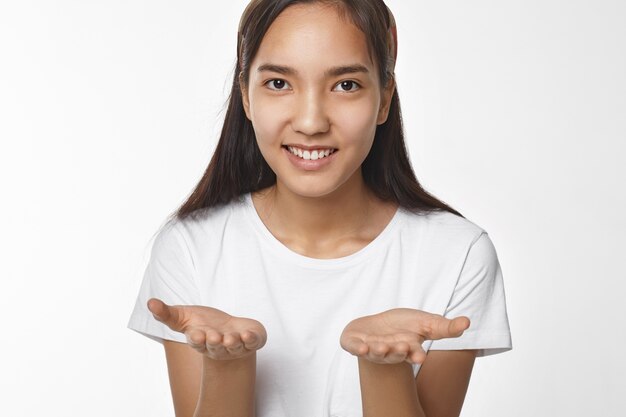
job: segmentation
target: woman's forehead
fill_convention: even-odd
[[[347,19],[339,13],[336,7],[317,3],[311,4],[299,4],[288,7],[274,21],[263,38],[254,61],[254,66],[268,62],[295,67],[311,65],[319,66],[325,63],[331,63],[335,66],[359,64],[372,69],[372,62],[365,34]]]

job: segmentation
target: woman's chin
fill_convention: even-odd
[[[317,179],[311,179],[311,183],[305,180],[295,184],[289,184],[283,183],[279,185],[279,192],[284,191],[296,196],[304,198],[320,198],[332,196],[333,194],[339,187],[335,184],[326,183]]]

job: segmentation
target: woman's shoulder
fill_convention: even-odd
[[[424,214],[409,214],[406,226],[402,231],[405,235],[403,241],[414,242],[423,259],[428,259],[431,268],[445,268],[462,265],[468,258],[469,252],[473,253],[468,268],[483,268],[497,263],[497,256],[495,248],[488,233],[483,227],[468,219],[447,211],[437,211]]]
[[[436,210],[425,212],[415,213],[405,210],[404,211],[409,223],[424,225],[441,229],[458,230],[465,230],[472,233],[481,233],[486,231],[481,226],[466,218],[445,210]]]
[[[208,223],[218,223],[231,216],[234,215],[240,214],[247,204],[249,194],[243,194],[227,203],[214,206],[201,208],[194,211],[182,219],[177,219],[182,226],[187,226],[192,227]]]
[[[450,245],[457,243],[464,246],[475,241],[482,235],[487,233],[486,230],[471,220],[448,211],[440,210],[426,212],[416,213],[404,210],[406,221],[405,232],[413,234],[422,238],[426,237],[430,244],[440,242],[444,245]]]

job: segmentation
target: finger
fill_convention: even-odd
[[[242,342],[245,349],[250,350],[255,350],[260,348],[261,337],[255,333],[251,331],[244,331],[241,335]]]
[[[241,338],[245,348],[248,349],[254,349],[254,348],[258,342],[258,338],[256,334],[252,332],[248,331],[245,331],[241,333]]]
[[[470,322],[469,318],[462,316],[455,318],[451,320],[443,317],[444,316],[433,315],[429,324],[425,337],[429,340],[436,340],[446,338],[455,338],[461,336],[466,329],[470,327]]]
[[[226,333],[223,338],[223,345],[226,347],[231,347],[236,346],[239,342],[240,344],[240,336],[238,332],[232,332],[230,333]]]
[[[471,322],[469,318],[465,316],[461,316],[454,319],[452,323],[456,323],[455,332],[459,334],[458,335],[457,337],[462,335],[466,329],[467,330],[471,325]]]
[[[426,353],[421,346],[422,345],[418,345],[418,347],[414,349],[411,350],[407,356],[407,360],[409,363],[416,364],[421,364],[425,361],[426,357]]]
[[[241,340],[241,337],[239,333],[235,332],[236,333],[230,333],[224,336],[224,340],[223,344],[227,351],[232,354],[235,353],[240,353],[243,349],[243,344]]]
[[[407,358],[410,348],[409,344],[405,342],[399,342],[393,345],[392,345],[390,350],[385,357],[385,362],[391,364],[403,362]]]
[[[464,316],[460,316],[462,317],[457,317],[452,320],[448,323],[448,331],[451,337],[460,337],[464,332],[470,325],[470,319]]]
[[[148,308],[156,319],[165,324],[172,330],[180,332],[184,332],[181,316],[182,316],[180,307],[174,306],[169,306],[159,299],[155,298],[151,298],[147,304]]]
[[[206,337],[205,333],[201,331],[196,329],[192,329],[185,333],[186,338],[189,345],[193,348],[203,354],[206,350]]]
[[[265,346],[267,340],[267,336],[265,332],[256,332],[252,330],[248,330],[242,333],[242,341],[246,349],[251,350],[258,350]]]
[[[211,358],[216,359],[222,359],[227,357],[230,356],[225,347],[221,344],[215,346],[213,345],[207,345],[207,353]]]
[[[206,337],[205,341],[207,348],[212,347],[210,348],[215,348],[222,345],[223,343],[223,335],[219,332],[215,330],[211,329],[206,329],[205,332],[205,337]]]
[[[385,363],[385,357],[390,351],[390,347],[388,344],[381,342],[370,342],[369,345],[369,350],[367,354],[367,358],[371,361],[378,363]]]
[[[363,342],[360,338],[354,337],[350,337],[343,341],[342,341],[341,345],[343,349],[352,354],[356,356],[362,356],[368,353],[369,349],[368,345]]]
[[[232,348],[226,348],[226,350],[230,355],[235,356],[241,356],[245,351],[243,344],[241,344],[237,346]]]
[[[155,318],[156,319],[160,321],[165,313],[164,312],[165,306],[166,306],[164,302],[163,303],[160,299],[154,298],[152,298],[148,300],[147,305],[148,310],[152,313]]]

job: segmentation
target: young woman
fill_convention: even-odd
[[[240,22],[237,63],[227,114],[216,152],[195,191],[157,235],[129,327],[164,344],[176,416],[306,417],[311,416],[458,417],[466,392],[475,358],[508,350],[511,346],[502,275],[494,248],[486,232],[428,193],[417,182],[405,150],[399,100],[394,78],[397,42],[394,18],[382,0],[339,1],[253,0],[245,10]]]

